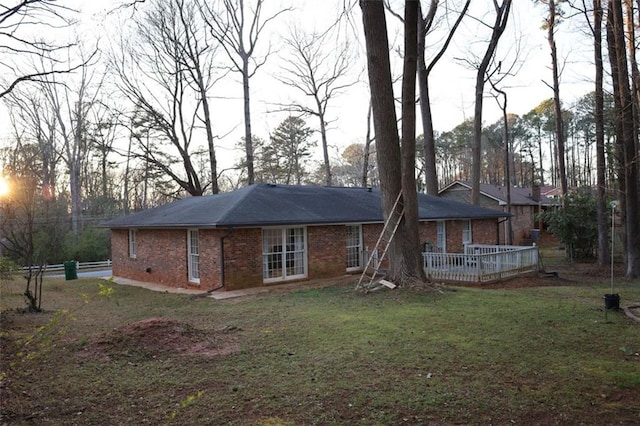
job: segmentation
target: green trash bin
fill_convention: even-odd
[[[77,266],[76,261],[66,261],[68,262],[64,262],[65,278],[65,280],[73,280],[77,279]]]

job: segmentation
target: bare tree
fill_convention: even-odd
[[[232,63],[232,70],[241,74],[243,90],[245,134],[245,145],[248,185],[254,184],[254,166],[251,121],[250,100],[250,80],[261,66],[265,64],[270,52],[270,47],[264,56],[257,58],[255,50],[258,42],[267,25],[289,9],[283,9],[265,18],[263,14],[263,0],[255,0],[255,8],[245,7],[245,0],[214,0],[210,2],[204,2],[201,8],[202,15],[212,35],[224,49]]]
[[[37,145],[40,158],[43,193],[46,200],[53,200],[56,196],[57,167],[61,156],[56,152],[57,130],[57,119],[39,87],[32,85],[24,85],[16,88],[4,98],[9,108],[11,121],[18,141],[24,138],[34,141]]]
[[[463,7],[440,49],[427,66],[425,58],[426,38],[434,22],[439,2],[439,0],[431,0],[429,9],[425,17],[420,11],[419,17],[418,30],[418,75],[420,99],[421,115],[424,139],[423,146],[425,161],[425,188],[427,194],[438,195],[438,183],[436,166],[435,139],[429,91],[429,75],[437,63],[442,57],[446,51],[458,27],[466,13],[470,4],[470,0],[466,1]]]
[[[290,111],[318,117],[324,163],[325,185],[332,186],[332,174],[328,150],[327,127],[328,123],[327,110],[329,103],[337,97],[347,88],[355,84],[358,80],[349,78],[348,72],[352,68],[353,56],[348,42],[338,40],[334,43],[332,39],[334,35],[331,31],[307,33],[295,26],[285,40],[287,55],[283,68],[284,74],[276,78],[286,85],[296,89],[312,99],[313,107],[303,103],[293,103],[285,107]]]
[[[484,93],[484,86],[487,80],[487,72],[495,53],[500,39],[505,30],[510,12],[512,0],[504,0],[499,5],[498,0],[494,0],[493,4],[496,16],[494,22],[491,26],[491,36],[483,57],[477,67],[475,89],[474,120],[474,134],[472,144],[472,174],[471,179],[472,183],[471,200],[472,204],[478,204],[480,193],[480,180],[482,160],[481,156],[482,122],[483,103]]]
[[[81,170],[86,160],[88,147],[87,142],[90,111],[95,105],[101,89],[103,76],[96,76],[95,70],[90,70],[89,65],[85,65],[81,69],[76,83],[69,81],[60,81],[53,75],[47,76],[41,87],[56,119],[58,132],[61,142],[59,149],[60,156],[65,163],[69,173],[69,185],[71,200],[71,228],[73,235],[77,236],[80,229],[80,219],[82,212],[82,189]],[[82,63],[88,63],[84,59]],[[79,56],[83,56],[82,51]]]
[[[18,141],[16,146],[4,163],[5,171],[12,176],[11,185],[11,194],[9,199],[0,204],[0,232],[3,237],[0,241],[0,250],[11,258],[16,260],[27,267],[24,274],[26,285],[24,295],[30,312],[41,312],[42,292],[42,278],[47,255],[43,246],[38,245],[35,238],[37,217],[43,217],[40,203],[42,199],[39,175],[41,168],[39,163],[38,146]]]
[[[205,132],[209,157],[211,192],[218,193],[217,166],[214,143],[213,125],[208,103],[211,89],[222,76],[217,74],[213,64],[215,51],[206,39],[206,32],[194,5],[181,0],[162,0],[143,10],[142,16],[134,18],[135,34],[121,41],[120,52],[113,54],[110,63],[118,78],[117,86],[135,107],[138,118],[135,129],[130,129],[138,149],[131,152],[166,175],[181,188],[192,195],[202,195],[208,187],[191,155],[202,148],[194,145],[202,128]],[[157,143],[147,144],[139,137],[143,128]],[[173,166],[179,162],[183,171],[179,172]]]
[[[12,4],[0,4],[0,59],[0,70],[2,70],[0,80],[0,98],[6,97],[20,82],[39,81],[44,77],[73,71],[84,65],[80,63],[71,64],[62,60],[52,60],[46,69],[35,69],[27,64],[38,64],[41,57],[55,58],[59,52],[65,51],[76,44],[48,40],[34,36],[68,27],[74,22],[66,16],[74,12],[56,0],[20,0],[11,2]]]

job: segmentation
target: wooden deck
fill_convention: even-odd
[[[513,277],[525,273],[533,272],[538,270],[538,246],[531,246],[466,245],[464,254],[454,253],[443,253],[427,252],[423,253],[424,267],[427,278],[434,281],[489,283]]]

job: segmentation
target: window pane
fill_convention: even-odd
[[[199,268],[199,234],[197,230],[190,230],[188,236],[188,259],[189,279],[192,281],[199,281],[200,277]]]
[[[305,253],[304,228],[282,228],[278,229],[263,229],[263,279],[275,279],[280,278],[285,279],[291,276],[305,275]]]
[[[282,263],[282,229],[265,229],[263,232],[263,279],[279,278],[283,276]]]
[[[443,221],[438,221],[437,224],[437,247],[442,250],[444,250],[446,243],[446,233],[445,222]]]
[[[346,226],[346,265],[347,269],[353,269],[361,267],[360,255],[362,250],[361,247],[361,239],[360,234],[361,228],[358,224],[357,226]]]
[[[129,254],[131,258],[135,258],[136,256],[136,230],[134,229],[130,229],[129,232]]]

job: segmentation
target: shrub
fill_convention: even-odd
[[[594,256],[594,252],[597,242],[597,222],[596,201],[590,193],[580,193],[570,195],[566,197],[564,206],[543,213],[539,216],[546,224],[549,231],[557,235],[561,242],[565,244],[567,248],[567,252],[570,258],[589,258]]]

